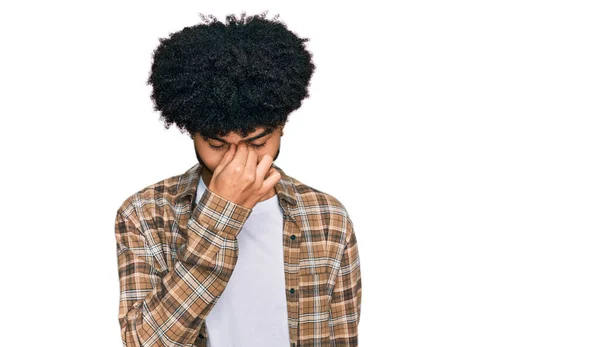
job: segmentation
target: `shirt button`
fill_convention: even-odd
[[[291,294],[294,294],[295,293],[295,289],[293,288],[291,288],[290,291]]]
[[[295,240],[296,238],[296,236],[295,235],[291,235],[290,239],[291,237],[291,240]]]

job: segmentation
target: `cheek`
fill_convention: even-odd
[[[274,158],[277,152],[278,147],[276,144],[275,146],[271,146],[261,149],[258,153],[258,162],[260,162],[264,156],[268,154],[272,159]]]
[[[217,167],[220,162],[222,158],[222,156],[210,155],[206,161],[205,159],[205,163],[213,170]]]

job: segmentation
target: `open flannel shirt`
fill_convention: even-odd
[[[237,236],[252,210],[228,200],[207,189],[196,205],[195,196],[202,166],[198,163],[182,174],[164,179],[137,192],[125,200],[116,212],[115,229],[120,288],[119,319],[123,347],[184,346],[207,346],[206,318],[224,290],[236,263],[238,254]],[[357,241],[349,215],[342,203],[332,196],[308,186],[285,174],[281,168],[273,164],[282,177],[274,187],[284,214],[284,225],[282,235],[290,347],[319,346],[358,346],[358,328],[361,306],[361,279]]]

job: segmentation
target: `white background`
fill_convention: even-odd
[[[600,11],[595,1],[371,1],[366,2],[198,1],[71,1],[3,2],[0,6],[1,169],[3,345],[121,346],[117,317],[119,295],[114,228],[115,211],[127,196],[156,181],[182,173],[196,162],[191,140],[173,127],[167,131],[152,108],[146,81],[157,39],[201,21],[197,13],[214,14],[222,21],[228,13],[269,11],[269,19],[278,14],[296,34],[312,39],[307,45],[317,67],[303,107],[290,115],[277,164],[290,175],[341,200],[353,219],[360,251],[363,289],[360,346],[598,346],[600,342],[600,180],[600,45]]]

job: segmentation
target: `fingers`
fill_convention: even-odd
[[[261,160],[256,167],[255,172],[256,170],[256,181],[260,180],[262,185],[262,182],[271,169],[271,165],[273,161],[271,156],[269,155],[264,155],[261,159]]]
[[[273,170],[275,170],[275,168],[271,167],[264,177],[263,180],[266,179],[267,179],[267,178],[271,173],[272,175]]]
[[[236,146],[232,143],[229,148],[225,154],[222,158],[218,165],[214,170],[214,174],[218,175],[232,160],[236,151]]]
[[[248,156],[246,161],[245,170],[248,173],[256,174],[257,160],[257,154],[255,150],[250,148],[248,148]],[[245,146],[249,147],[246,145],[245,145]]]
[[[238,165],[243,168],[246,166],[246,163],[248,155],[248,145],[243,142],[239,142],[237,146],[235,154],[232,160],[231,161],[232,164],[234,164]]]
[[[276,185],[279,180],[281,179],[281,175],[275,168],[271,168],[271,170],[268,177],[264,180],[262,187],[263,190],[264,188],[264,191],[267,191]]]

